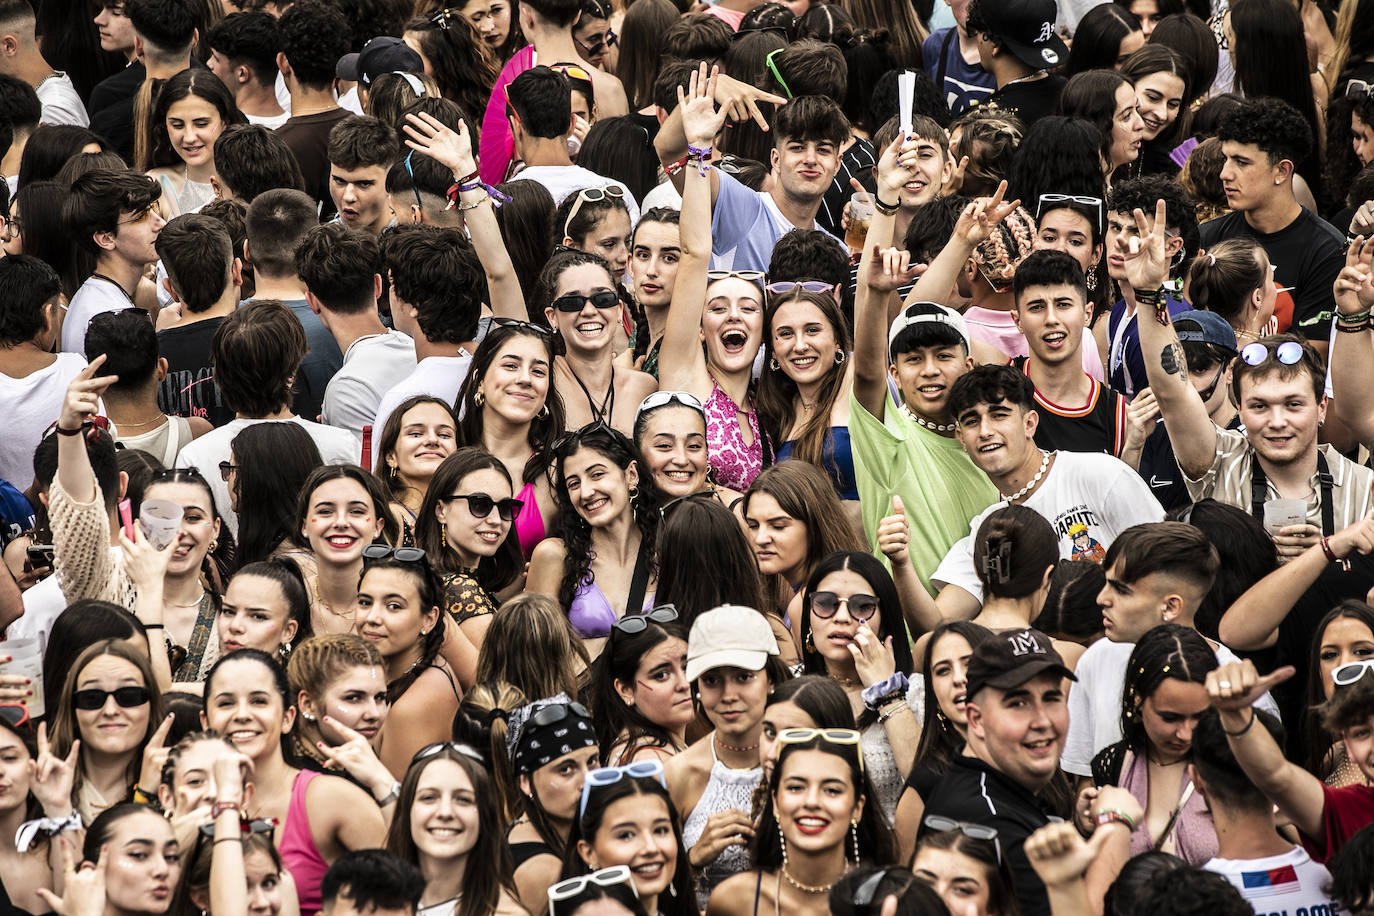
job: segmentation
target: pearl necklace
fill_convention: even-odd
[[[955,423],[945,424],[941,424],[933,423],[921,416],[911,409],[905,403],[900,407],[907,415],[919,425],[930,430],[940,434],[951,433],[956,429]]]
[[[780,869],[781,874],[785,881],[795,889],[807,894],[814,895],[825,894],[829,892],[836,882],[832,882],[828,884],[816,886],[812,886],[801,883],[792,877],[784,864]],[[846,875],[848,872],[848,867],[846,867]]]
[[[1005,500],[1008,504],[1012,504],[1023,497],[1038,485],[1042,479],[1050,462],[1051,453],[1041,449],[1042,459],[1038,471],[1032,479],[1016,493],[1006,497]]]

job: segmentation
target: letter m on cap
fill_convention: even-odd
[[[1039,643],[1037,638],[1029,629],[1018,633],[1011,634],[1009,640],[1013,655],[1018,657],[1028,654],[1042,654],[1044,650]]]

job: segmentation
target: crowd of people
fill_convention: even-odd
[[[542,0],[0,0],[0,916],[759,916],[1221,916],[1374,913],[1374,117],[1374,0]]]

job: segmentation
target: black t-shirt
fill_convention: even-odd
[[[217,427],[234,419],[234,412],[223,405],[220,391],[213,377],[211,346],[215,332],[224,319],[214,318],[160,331],[157,335],[160,355],[168,360],[168,373],[158,389],[158,408],[168,415],[184,417],[203,417]]]
[[[1079,408],[1064,408],[1049,401],[1036,390],[1035,397],[1039,422],[1035,435],[1036,446],[1047,451],[1098,452],[1118,457],[1125,443],[1126,427],[1126,399],[1094,378],[1094,391],[1087,404]],[[1024,372],[1029,357],[1015,357],[1010,361],[1012,366]]]
[[[1147,438],[1142,449],[1139,473],[1163,508],[1167,511],[1189,505],[1192,501],[1187,490],[1162,418],[1154,430]],[[1240,430],[1242,426],[1237,415],[1225,428],[1229,430]]]
[[[997,844],[1011,870],[1016,898],[1023,916],[1050,916],[1050,906],[1044,886],[1032,868],[1023,850],[1024,841],[1034,831],[1057,819],[1050,814],[1048,804],[1040,797],[979,759],[960,755],[952,762],[936,788],[926,800],[925,816],[941,816],[964,822],[991,826],[998,830]]]
[[[1056,109],[1059,95],[1067,81],[1063,75],[1051,74],[1043,78],[1022,82],[1013,82],[995,92],[982,104],[987,107],[993,105],[1016,116],[1027,128],[1039,118],[1053,114]]]
[[[306,192],[321,205],[321,221],[331,220],[336,212],[329,188],[330,164],[327,152],[329,134],[333,127],[350,116],[350,112],[341,107],[322,112],[290,118],[277,129],[277,133],[290,149],[298,162],[304,178]]]
[[[1274,268],[1274,279],[1282,286],[1292,288],[1290,294],[1294,304],[1293,331],[1310,340],[1326,343],[1329,339],[1334,304],[1333,284],[1344,264],[1345,236],[1341,231],[1304,208],[1292,223],[1274,233],[1261,233],[1250,226],[1242,212],[1232,212],[1202,224],[1200,231],[1202,248],[1210,248],[1219,241],[1230,238],[1253,238],[1264,248]]]

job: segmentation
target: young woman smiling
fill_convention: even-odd
[[[820,281],[769,283],[769,306],[765,318],[765,368],[758,387],[758,407],[771,440],[779,443],[777,461],[793,457],[817,466],[827,474],[854,521],[858,522],[858,500],[848,428],[852,368],[847,361],[854,344],[832,288]]]
[[[911,770],[921,726],[907,700],[907,674],[914,669],[896,588],[880,562],[868,552],[839,552],[823,558],[807,580],[799,626],[803,649],[803,666],[806,673],[825,674],[838,682],[848,695],[863,737],[863,755],[875,793],[868,799],[891,824],[905,777]]]
[[[424,553],[413,548],[387,548],[376,544],[365,550],[365,564],[356,599],[355,626],[358,634],[375,646],[384,659],[390,710],[375,740],[379,755],[393,774],[403,774],[416,750],[449,737],[453,715],[458,709],[459,690],[453,674],[440,652],[447,624],[440,606],[442,591]]]
[[[516,897],[509,850],[502,836],[502,819],[497,795],[480,753],[464,745],[445,742],[423,748],[411,763],[401,783],[396,815],[387,834],[386,850],[419,868],[427,883],[415,916],[527,916]]]
[[[401,545],[415,546],[414,534],[419,513],[433,475],[442,462],[455,451],[457,422],[452,409],[446,402],[426,395],[419,395],[401,402],[390,415],[381,434],[379,454],[385,467],[377,469],[392,497],[391,509],[401,527]]]
[[[52,732],[53,755],[65,760],[79,742],[80,749],[71,785],[72,805],[87,825],[110,806],[127,798],[139,779],[146,788],[156,784],[156,773],[142,773],[144,749],[161,724],[161,697],[146,658],[130,649],[122,640],[109,639],[90,646],[78,658],[67,677],[57,705]]]
[[[241,568],[230,580],[220,605],[217,621],[218,639],[221,651],[226,653],[243,648],[253,648],[287,658],[293,647],[311,636],[310,604],[304,581],[294,563],[284,558],[270,561],[251,563]]]
[[[1137,93],[1131,83],[1118,72],[1106,70],[1091,70],[1075,75],[1065,86],[1058,101],[1058,114],[1083,118],[1095,124],[1102,138],[1101,152],[1103,168],[1109,187],[1120,169],[1123,173],[1119,177],[1132,177],[1125,174],[1127,166],[1134,172],[1145,135],[1145,126],[1137,107]]]
[[[227,126],[248,123],[236,106],[232,94],[216,76],[207,70],[186,69],[168,79],[159,90],[152,111],[150,148],[135,151],[135,158],[162,187],[167,208],[166,219],[196,210],[218,195],[213,183],[216,176],[213,147],[216,140]]]
[[[563,437],[555,448],[554,476],[562,526],[562,538],[548,538],[538,546],[531,560],[526,589],[557,598],[579,636],[586,640],[606,638],[615,620],[640,612],[653,592],[655,545],[660,497],[651,478],[640,474],[635,449],[622,433],[599,422]]]
[[[633,615],[614,623],[608,642],[592,667],[589,696],[600,747],[605,748],[605,763],[620,766],[639,760],[665,760],[686,748],[686,728],[695,716],[689,685],[685,676],[687,633],[677,621],[677,610],[667,605],[640,615]]]
[[[499,603],[498,592],[516,581],[522,569],[518,538],[511,534],[524,505],[515,496],[506,465],[480,447],[464,447],[447,457],[435,472],[417,522],[417,541],[443,578],[443,608],[473,646],[463,670],[476,668],[476,657]]]
[[[1179,54],[1164,44],[1151,42],[1132,54],[1119,71],[1134,85],[1138,99],[1138,109],[1144,124],[1143,142],[1140,159],[1142,174],[1177,174],[1178,169],[1168,155],[1181,140],[1185,100],[1192,95],[1191,78],[1186,64]]]
[[[553,462],[552,444],[564,429],[564,403],[551,382],[555,357],[553,334],[545,327],[527,322],[496,319],[474,354],[472,367],[458,394],[459,438],[464,445],[481,446],[501,460],[511,480],[523,482],[517,497],[523,505],[514,525],[523,556],[528,560],[537,544],[553,529],[557,510],[547,471]]]
[[[564,403],[566,426],[575,429],[599,420],[627,434],[632,429],[635,407],[659,385],[648,373],[616,367],[614,348],[624,332],[624,307],[617,292],[617,272],[599,253],[566,249],[555,253],[541,270],[529,311],[534,316],[541,307],[545,321],[564,342],[564,353],[554,360],[554,384]]]
[[[732,506],[740,494],[714,483],[709,457],[705,408],[690,392],[662,390],[649,395],[642,401],[635,415],[633,438],[646,471],[650,474],[666,500],[674,500],[714,490],[724,505]]]
[[[306,583],[311,593],[312,631],[316,633],[346,633],[352,631],[354,622],[353,607],[362,571],[364,548],[385,533],[387,541],[396,542],[396,523],[388,508],[388,500],[374,477],[358,467],[350,465],[329,465],[314,470],[301,489],[296,511],[297,545],[311,551],[317,571]]]
[[[751,370],[763,340],[765,297],[761,272],[708,271],[712,247],[710,179],[706,169],[687,168],[680,222],[681,255],[659,356],[659,377],[663,388],[690,392],[704,406],[710,465],[719,484],[742,492],[772,459],[772,447],[764,442],[765,431],[754,405]],[[717,113],[703,72],[692,77],[691,91],[682,97],[683,129],[692,144],[710,148],[729,111],[724,107]]]
[[[720,885],[711,896],[706,916],[746,916],[761,912],[829,916],[828,894],[833,884],[851,869],[863,864],[891,865],[896,854],[889,829],[873,804],[857,732],[845,729],[787,729],[779,735],[780,751],[769,785],[769,795],[753,843],[754,867]]]
[[[328,634],[305,640],[287,662],[287,676],[297,715],[291,738],[296,758],[305,767],[324,770],[334,761],[378,797],[385,797],[396,777],[380,763],[373,746],[387,718],[389,707],[384,660],[374,644],[350,634]],[[360,736],[366,747],[357,747],[354,740]]]
[[[684,817],[683,834],[697,878],[697,904],[703,907],[714,886],[749,866],[748,846],[754,834],[750,800],[762,777],[759,749],[763,718],[770,692],[790,677],[770,627],[759,613],[747,608],[724,606],[698,616],[689,635],[687,675],[700,711],[712,725],[712,731],[666,764],[666,777],[674,804]]]
[[[693,895],[691,868],[681,835],[679,816],[663,783],[662,764],[654,760],[623,767],[595,769],[588,774],[563,874],[564,879],[619,865],[629,866],[636,892],[645,912],[659,916],[700,916]]]
[[[252,761],[252,799],[241,812],[251,817],[277,819],[276,844],[297,885],[302,916],[313,916],[320,908],[319,884],[330,863],[348,850],[380,846],[385,828],[376,800],[352,782],[287,765],[282,746],[293,725],[296,711],[289,703],[287,677],[270,655],[247,648],[221,658],[206,678],[202,714],[202,724],[227,736],[237,749]]]

